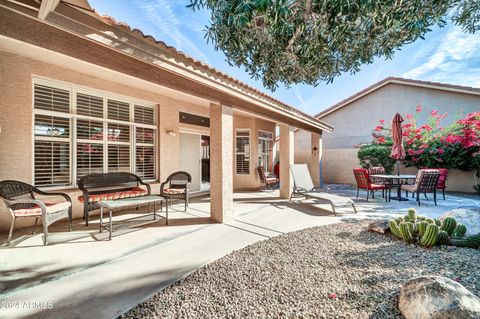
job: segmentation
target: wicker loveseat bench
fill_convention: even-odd
[[[88,226],[89,212],[100,208],[98,202],[105,200],[113,200],[134,197],[146,196],[151,194],[151,188],[149,184],[143,182],[141,178],[134,174],[121,172],[117,172],[113,173],[103,173],[89,174],[82,177],[77,180],[77,185],[83,194],[78,196],[78,200],[84,204],[84,218],[86,222],[86,226]]]

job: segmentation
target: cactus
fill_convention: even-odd
[[[399,223],[404,221],[403,218],[404,217],[399,217],[395,218],[395,220],[397,223],[398,225]]]
[[[419,234],[420,238],[421,237],[425,234],[426,229],[429,224],[429,223],[425,221],[421,221],[417,223],[417,227]]]
[[[445,231],[450,235],[452,234],[457,224],[456,220],[452,217],[447,217],[445,218],[444,218],[440,229]]]
[[[460,223],[458,223],[455,228],[452,234],[452,236],[456,238],[460,238],[464,236],[466,234],[467,230],[466,226]]]
[[[417,220],[420,221],[425,221],[427,218],[424,216],[419,216],[421,215],[417,216]]]
[[[409,210],[408,208],[408,212],[407,214],[409,218],[410,223],[411,222],[415,222],[417,218],[416,215],[416,210],[414,208],[410,208]]]
[[[439,227],[441,227],[442,223],[439,219],[434,218],[434,220],[435,224]]]
[[[462,239],[453,239],[451,240],[451,244],[452,244],[459,247],[480,248],[480,234],[478,234],[476,235],[470,236],[466,238]]]
[[[429,224],[426,229],[425,234],[421,237],[420,242],[420,244],[426,247],[430,247],[434,245],[437,241],[437,236],[439,232],[439,228],[438,226],[433,224]]]
[[[396,237],[402,239],[403,239],[401,235],[399,227],[397,221],[394,219],[392,219],[388,221],[390,232]]]
[[[402,237],[405,241],[410,243],[414,241],[414,230],[413,223],[409,222],[402,222],[399,224],[400,232],[400,233]]]
[[[424,220],[430,224],[435,224],[435,223],[434,219],[430,218],[426,218],[428,219]]]
[[[405,215],[404,217],[403,215],[403,221],[406,222],[414,222],[412,221],[411,221],[409,215]]]
[[[446,231],[442,230],[441,230],[438,232],[436,244],[440,245],[444,245],[448,243],[449,239],[449,235]]]

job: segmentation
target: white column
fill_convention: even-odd
[[[293,188],[293,179],[291,175],[290,169],[290,165],[294,163],[294,128],[287,125],[280,124],[280,177],[280,198],[289,198]]]
[[[211,220],[222,223],[227,221],[233,219],[233,109],[229,106],[214,104],[210,104],[210,198],[211,196],[210,208]]]
[[[313,183],[315,187],[320,187],[320,163],[322,152],[322,144],[321,135],[316,133],[311,133],[311,148],[310,167],[310,171]]]

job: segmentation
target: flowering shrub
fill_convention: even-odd
[[[420,104],[416,110],[416,114],[405,114],[405,120],[402,125],[403,129],[403,137],[406,154],[405,165],[408,166],[440,168],[438,167],[459,169],[464,171],[479,170],[480,156],[480,112],[472,112],[462,119],[455,121],[449,125],[443,126],[441,121],[449,115],[439,113],[435,110],[431,111],[428,120],[423,124],[418,123],[418,117],[423,110]],[[392,145],[392,138],[391,127],[385,124],[385,120],[380,120],[378,125],[374,128],[372,133],[374,140],[374,144],[387,145]]]

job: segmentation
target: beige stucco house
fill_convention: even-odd
[[[359,166],[356,146],[372,142],[371,132],[381,118],[390,122],[396,112],[403,114],[415,114],[417,105],[421,104],[423,108],[419,121],[425,120],[432,110],[437,110],[441,113],[449,113],[448,119],[453,120],[474,111],[480,111],[480,89],[446,84],[389,77],[357,93],[317,114],[316,118],[332,124],[335,128],[334,132],[323,137],[323,153],[321,175],[323,183],[336,183],[355,184],[352,168]],[[447,185],[448,190],[468,192],[473,192],[473,183],[472,174],[458,171],[450,170]],[[296,130],[295,135],[295,162],[302,163],[308,163],[311,152],[310,135],[302,130]],[[402,168],[403,172],[416,173],[414,168]]]
[[[303,129],[319,148],[323,132],[331,132],[333,127],[245,84],[159,41],[109,17],[99,16],[85,0],[0,1],[0,180],[13,179],[35,184],[45,190],[60,189],[70,194],[74,202],[74,218],[82,216],[81,204],[77,200],[76,178],[88,173],[123,171],[133,172],[151,183],[153,192],[158,192],[160,182],[173,172],[184,169],[192,175],[192,191],[210,190],[211,220],[222,222],[232,217],[232,191],[255,189],[261,187],[256,171],[257,165],[264,165],[269,171],[273,163],[272,145],[277,131],[282,138],[280,197],[288,198],[292,185],[288,164],[293,163],[294,129]],[[312,176],[319,175],[321,149],[312,159]],[[1,203],[0,211],[0,227],[5,228],[11,218]]]

